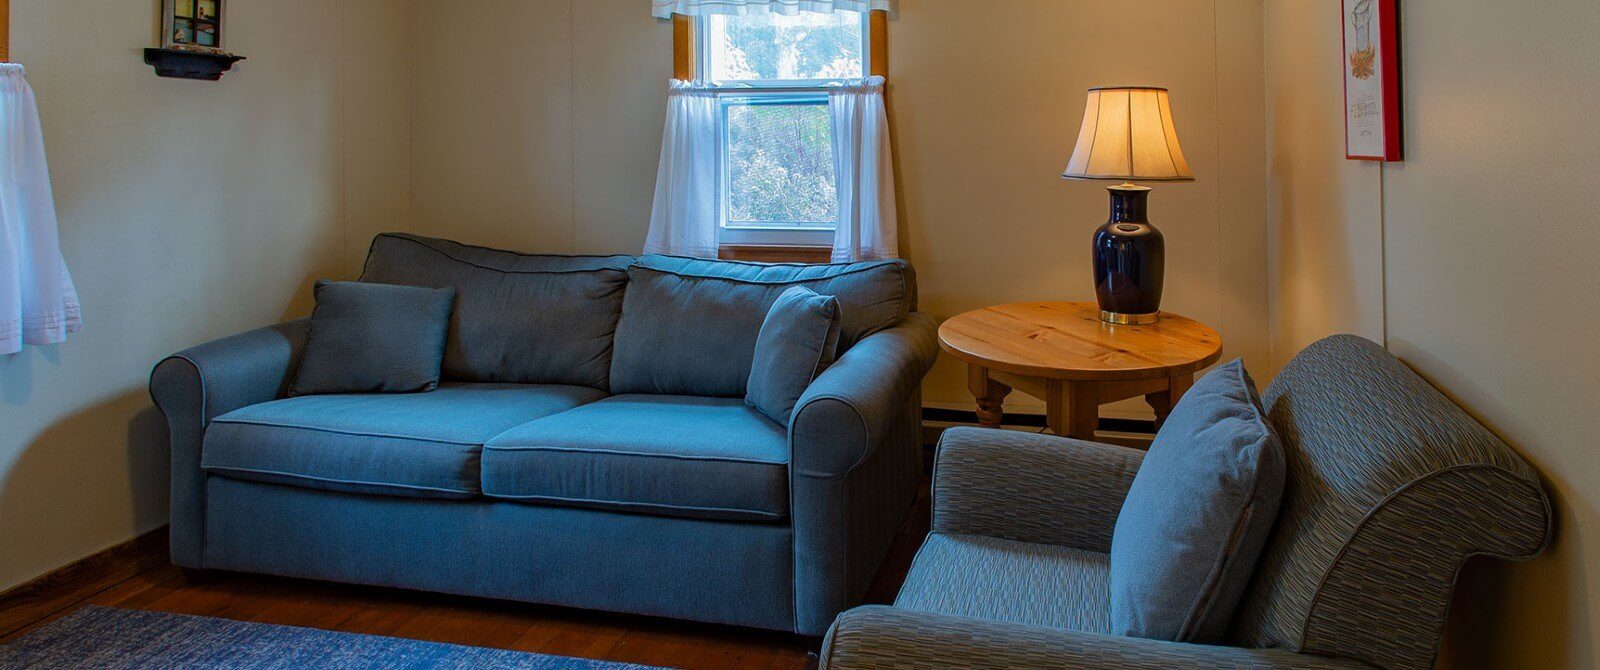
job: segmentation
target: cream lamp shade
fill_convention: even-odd
[[[1142,87],[1103,87],[1089,90],[1085,114],[1075,149],[1063,177],[1071,179],[1165,181],[1192,181],[1194,177],[1181,149],[1172,116],[1168,92],[1165,88]]]

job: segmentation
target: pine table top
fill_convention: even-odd
[[[1077,381],[1137,381],[1195,373],[1218,361],[1222,352],[1222,339],[1214,329],[1181,315],[1162,312],[1158,322],[1146,325],[1116,325],[1101,321],[1096,303],[1036,302],[992,306],[960,314],[944,322],[938,331],[942,348],[959,360],[992,370],[1031,377]]]

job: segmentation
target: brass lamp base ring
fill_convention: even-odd
[[[1146,325],[1156,323],[1159,319],[1159,313],[1139,314],[1127,314],[1100,310],[1100,319],[1105,322],[1120,325]]]

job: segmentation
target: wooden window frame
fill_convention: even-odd
[[[10,4],[9,0],[0,0],[0,62],[11,62],[10,49]]]
[[[719,244],[719,257],[725,260],[800,263],[825,263],[831,260],[831,248],[820,246],[744,244]],[[672,20],[674,42],[673,63],[673,77],[680,80],[694,80],[697,75],[698,55],[695,51],[696,40],[694,17],[674,13]],[[888,77],[887,11],[874,9],[870,12],[868,25],[869,75]]]
[[[680,80],[693,80],[696,76],[697,63],[695,25],[693,17],[673,13],[672,18],[674,40],[673,77]],[[869,75],[888,77],[887,10],[871,10],[869,18]]]

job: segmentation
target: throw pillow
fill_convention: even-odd
[[[337,393],[400,393],[432,390],[438,386],[455,291],[451,288],[439,289],[355,282],[334,282],[323,280],[315,284],[315,305],[302,361],[289,391],[290,396]]]
[[[1285,480],[1285,462],[1280,444],[1267,423],[1256,388],[1240,360],[1220,366],[1195,384],[1183,397],[1160,430],[1134,480],[1115,525],[1110,554],[1111,619],[1114,634],[1182,642],[1213,642],[1221,639],[1229,625],[1275,519]]]
[[[795,405],[808,386],[836,357],[841,330],[839,301],[832,296],[823,296],[805,287],[795,286],[783,292],[769,309],[759,331],[745,401],[776,422],[787,426]]]

